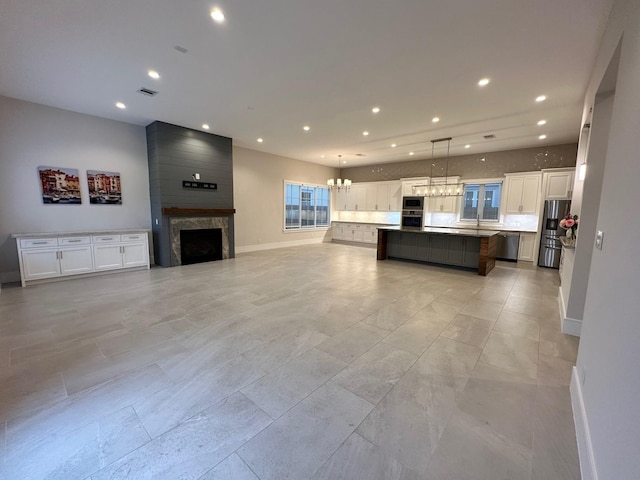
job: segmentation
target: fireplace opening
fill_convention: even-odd
[[[181,265],[186,265],[211,261],[222,260],[223,256],[222,237],[222,228],[214,228],[212,229],[200,229],[180,230],[181,260]]]

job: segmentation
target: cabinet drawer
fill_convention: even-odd
[[[49,247],[58,245],[58,238],[38,238],[36,239],[20,239],[20,246],[22,249],[33,248]]]
[[[95,244],[109,243],[120,242],[121,240],[121,235],[96,235],[92,236],[92,242]]]
[[[80,237],[62,237],[58,239],[59,245],[63,246],[72,245],[85,245],[90,244],[90,237],[86,236]]]
[[[146,241],[147,237],[148,236],[144,233],[141,233],[137,234],[125,234],[121,235],[121,238],[123,242],[142,241]]]

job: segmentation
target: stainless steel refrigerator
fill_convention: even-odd
[[[539,266],[559,269],[560,258],[562,246],[558,237],[566,234],[566,230],[560,227],[559,222],[563,218],[570,212],[570,200],[547,200],[545,203],[542,225],[541,238],[538,261]]]

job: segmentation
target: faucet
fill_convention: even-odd
[[[477,227],[480,227],[480,218],[478,213],[477,218]]]

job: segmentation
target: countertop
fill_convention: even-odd
[[[424,228],[437,228],[459,230],[474,230],[472,231],[482,230],[495,231],[511,233],[537,233],[536,231],[528,230],[516,230],[511,227],[505,228],[500,228],[500,226],[496,226],[494,227],[481,225],[480,228],[471,225],[467,226],[463,225],[457,226],[449,226],[427,227]],[[357,224],[365,225],[386,226],[398,226],[398,224],[367,222],[352,221],[332,220],[331,224],[332,223]]]
[[[61,237],[76,236],[99,235],[112,235],[132,233],[150,232],[152,230],[145,228],[138,228],[136,229],[123,229],[101,230],[88,231],[60,232],[29,233],[22,234],[22,233],[11,234],[11,238],[38,238]]]
[[[395,223],[386,223],[368,222],[352,221],[348,221],[332,220],[331,223],[355,224],[366,225],[373,225],[392,226],[396,226],[399,224]]]
[[[444,227],[424,227],[420,229],[416,228],[402,228],[399,226],[393,226],[389,227],[380,227],[379,230],[396,231],[403,231],[415,233],[434,234],[439,234],[461,236],[484,237],[491,237],[500,233],[500,231],[494,230],[472,229],[459,229]]]

